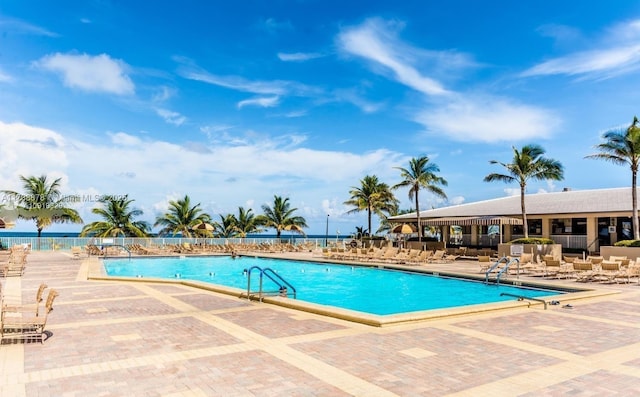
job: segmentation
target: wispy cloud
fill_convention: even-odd
[[[182,125],[186,121],[186,117],[181,114],[177,112],[160,108],[155,109],[157,114],[165,120],[165,122],[178,126]]]
[[[17,34],[22,34],[42,36],[53,37],[58,37],[58,34],[50,31],[45,28],[31,24],[25,21],[17,19],[9,18],[0,18],[0,26],[4,32],[9,32]]]
[[[616,25],[599,37],[589,42],[590,47],[576,52],[544,61],[520,73],[522,77],[552,75],[562,75],[577,76],[590,79],[604,79],[639,70],[640,62],[640,20],[636,20]]]
[[[52,55],[48,55],[35,62],[35,65],[44,69],[57,73],[61,75],[66,86],[92,92],[102,92],[120,95],[130,95],[134,93],[135,89],[134,84],[126,73],[128,66],[123,62],[119,60],[115,60],[106,54],[102,54],[97,56],[91,56],[86,54],[76,55],[56,53]]]
[[[428,95],[443,95],[448,93],[441,83],[430,77],[422,75],[411,62],[412,55],[416,55],[420,52],[401,42],[397,37],[397,32],[391,28],[397,28],[398,23],[386,22],[377,18],[373,18],[366,21],[361,25],[345,29],[338,36],[338,44],[346,53],[361,57],[379,66],[383,66],[385,70],[390,72],[397,81],[413,89]]]
[[[366,99],[362,96],[358,94],[355,90],[336,90],[334,94],[335,94],[335,98],[339,101],[346,102],[350,103],[361,109],[364,113],[374,113],[383,108],[384,104],[380,103],[373,102]]]
[[[291,53],[283,53],[281,52],[277,54],[278,58],[282,61],[289,62],[301,62],[318,58],[325,56],[320,53],[305,53],[301,52]]]
[[[247,106],[255,106],[268,108],[269,107],[274,107],[278,105],[279,101],[279,96],[272,96],[270,97],[261,97],[253,98],[245,100],[238,102],[237,107],[240,109]]]
[[[10,75],[6,73],[1,69],[0,70],[0,82],[9,82],[13,80],[13,79]]]
[[[534,106],[518,103],[504,98],[488,96],[460,96],[455,100],[447,102],[430,109],[418,112],[415,116],[415,121],[423,124],[429,133],[438,134],[446,134],[449,138],[460,141],[493,142],[548,138],[561,122],[553,112]]]

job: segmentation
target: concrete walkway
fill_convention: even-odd
[[[25,275],[3,281],[5,301],[32,302],[39,284],[43,281],[60,292],[48,321],[49,338],[43,343],[5,344],[0,345],[0,396],[417,396],[602,396],[637,396],[640,392],[640,285],[601,286],[621,293],[573,302],[572,310],[552,305],[547,311],[538,306],[439,319],[418,323],[378,328],[240,299],[179,285],[86,280],[86,266],[66,253],[36,253],[31,253]],[[477,264],[461,262],[445,266],[475,273]]]

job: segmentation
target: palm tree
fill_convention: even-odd
[[[443,178],[436,175],[440,170],[438,166],[434,163],[429,163],[429,158],[425,156],[417,158],[412,158],[409,163],[409,168],[396,167],[399,171],[403,180],[399,183],[393,186],[393,189],[409,186],[408,196],[410,200],[415,198],[415,202],[417,221],[418,241],[421,242],[422,238],[422,228],[420,224],[419,190],[423,188],[436,195],[443,198],[447,197],[443,190],[437,185],[447,186],[447,181]]]
[[[274,200],[273,207],[269,207],[267,204],[262,205],[263,214],[259,216],[259,220],[264,226],[274,228],[276,231],[276,236],[279,240],[282,231],[288,226],[302,228],[308,227],[304,217],[292,215],[299,209],[295,208],[290,208],[289,198],[283,198],[280,196],[275,195]]]
[[[66,206],[68,202],[73,202],[74,196],[62,196],[60,192],[60,184],[61,178],[57,178],[51,182],[48,181],[46,175],[38,177],[33,176],[29,177],[19,176],[23,184],[24,194],[11,191],[2,191],[6,194],[9,195],[10,199],[18,204],[16,209],[19,218],[35,221],[37,229],[37,238],[41,237],[42,230],[54,223],[82,223],[83,221],[77,211]]]
[[[209,223],[211,220],[210,214],[204,213],[200,207],[200,203],[191,206],[190,198],[187,194],[183,199],[169,201],[169,210],[163,215],[157,217],[155,222],[154,227],[161,225],[164,227],[159,231],[159,235],[166,235],[170,234],[174,236],[179,233],[188,238],[192,236],[193,228],[202,223]],[[199,232],[207,232],[205,230]]]
[[[230,214],[224,215],[224,216],[220,214],[220,222],[213,222],[214,230],[214,234],[216,237],[227,238],[236,237],[239,233],[237,227],[238,222],[234,214]]]
[[[398,201],[393,194],[387,184],[380,182],[376,175],[367,175],[360,181],[361,187],[353,187],[350,192],[351,198],[343,203],[347,205],[355,207],[346,213],[353,213],[363,211],[367,211],[368,226],[368,230],[372,231],[372,213],[377,214],[380,218],[385,218],[385,212],[389,213],[397,210],[398,205]]]
[[[133,201],[126,196],[121,197],[107,196],[100,200],[104,207],[93,208],[92,213],[101,216],[104,220],[93,222],[84,226],[80,234],[81,237],[87,236],[104,237],[146,237],[151,229],[148,223],[144,221],[135,221],[134,218],[142,215],[144,211],[137,209],[131,209],[130,206]]]
[[[245,210],[243,207],[238,207],[238,215],[236,218],[236,228],[239,235],[243,238],[250,233],[258,233],[262,231],[261,228],[262,224],[259,217],[253,214],[252,209]]]
[[[640,225],[638,217],[637,194],[637,175],[640,162],[640,127],[638,124],[638,118],[634,117],[632,124],[626,129],[611,130],[604,133],[602,138],[606,141],[595,146],[599,153],[586,156],[586,158],[600,159],[611,162],[618,165],[629,165],[632,175],[632,217],[634,236],[634,240],[640,240]]]
[[[563,180],[563,166],[559,161],[542,157],[545,151],[540,145],[531,144],[523,146],[520,151],[513,146],[514,157],[511,163],[503,163],[492,159],[489,164],[499,164],[507,170],[508,174],[491,173],[484,178],[484,182],[501,181],[507,183],[515,182],[519,183],[520,189],[522,218],[523,220],[524,238],[528,238],[528,225],[525,206],[525,197],[526,185],[529,180]]]

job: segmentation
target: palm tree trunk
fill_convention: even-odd
[[[372,236],[371,223],[372,215],[372,211],[370,205],[367,209],[368,215],[368,226],[369,236]]]
[[[420,222],[420,214],[419,205],[418,192],[416,189],[415,196],[416,211],[417,217],[417,225],[418,237],[418,241],[421,246],[422,236],[422,228]]]
[[[527,185],[521,184],[521,208],[523,221],[523,225],[524,237],[527,238],[529,237],[528,232],[528,224],[525,206],[525,186]]]
[[[637,199],[637,188],[636,190],[637,182],[637,170],[632,170],[632,210],[634,237],[635,240],[640,240],[640,232],[638,216]]]

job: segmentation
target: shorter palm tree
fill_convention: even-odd
[[[360,186],[352,188],[350,192],[351,198],[343,203],[354,208],[346,212],[353,213],[362,211],[366,211],[367,215],[367,230],[372,231],[372,214],[375,213],[382,219],[386,218],[385,213],[391,213],[398,210],[398,201],[393,194],[387,184],[379,181],[377,176],[373,175],[366,175],[360,182]]]
[[[151,228],[147,222],[133,219],[144,214],[142,210],[129,208],[131,204],[134,200],[130,199],[126,196],[122,197],[108,197],[100,199],[101,207],[93,208],[92,213],[101,216],[103,220],[93,222],[84,226],[80,234],[81,237],[89,236],[102,237],[147,237]]]
[[[304,217],[293,215],[299,209],[290,207],[289,198],[285,198],[275,195],[273,206],[262,205],[263,214],[259,216],[258,221],[267,227],[274,228],[276,231],[276,237],[280,238],[282,231],[288,226],[295,226],[301,229],[308,227]]]
[[[12,191],[6,190],[2,192],[7,194],[11,200],[16,202],[17,206],[15,212],[19,218],[27,220],[34,220],[36,224],[38,236],[39,238],[44,229],[54,223],[82,223],[83,221],[77,211],[67,206],[71,196],[62,196],[60,190],[60,185],[61,177],[50,182],[45,175],[38,177],[33,176],[29,177],[19,176],[23,184],[24,193],[22,194]]]
[[[179,233],[186,237],[192,237],[192,232],[201,235],[205,235],[211,232],[204,229],[200,229],[194,230],[195,227],[203,223],[207,224],[211,221],[211,217],[202,210],[199,203],[192,206],[188,195],[185,195],[183,199],[169,201],[169,209],[164,215],[158,216],[153,227],[161,225],[163,226],[159,233],[161,235],[175,235]]]
[[[213,233],[215,237],[226,238],[230,238],[238,236],[237,220],[234,214],[220,215],[220,222],[213,222],[214,229]]]
[[[238,235],[243,238],[248,234],[255,233],[259,233],[262,231],[261,227],[262,223],[259,217],[254,214],[252,209],[245,210],[243,207],[238,207],[238,215],[236,218],[236,227]]]

